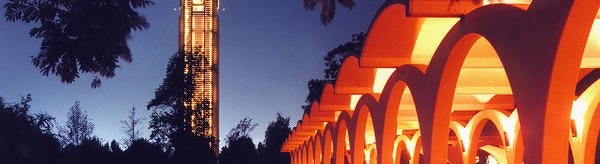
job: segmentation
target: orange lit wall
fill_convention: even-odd
[[[491,163],[511,164],[532,163],[570,163],[581,164],[594,163],[600,123],[600,68],[600,20],[596,20],[600,1],[596,0],[501,0],[471,1],[429,0],[409,0],[405,1],[389,1],[384,4],[371,24],[365,46],[360,58],[348,57],[343,63],[336,83],[325,84],[320,100],[314,100],[310,114],[305,114],[294,128],[282,147],[282,152],[289,152],[294,164],[332,163],[381,164],[403,163],[454,163],[473,164],[484,160]]]

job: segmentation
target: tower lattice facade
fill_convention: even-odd
[[[181,10],[179,28],[179,47],[185,54],[184,60],[185,64],[184,75],[185,90],[184,91],[184,105],[189,115],[185,120],[190,126],[192,132],[200,136],[209,137],[213,137],[215,141],[211,145],[213,149],[218,153],[219,146],[218,142],[219,136],[219,102],[218,104],[219,82],[218,74],[219,66],[219,55],[218,0],[181,0],[180,3]]]

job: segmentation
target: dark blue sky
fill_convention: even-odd
[[[326,27],[321,24],[319,18],[320,6],[314,11],[305,11],[301,0],[221,0],[220,25],[220,83],[220,141],[246,115],[260,125],[251,134],[256,144],[263,139],[265,130],[269,122],[274,120],[277,112],[291,117],[293,127],[302,115],[301,107],[307,93],[307,81],[313,78],[322,78],[324,69],[323,56],[331,49],[351,39],[351,34],[368,30],[371,22],[384,0],[357,0],[355,8],[351,10],[338,6],[334,21]],[[39,53],[40,41],[29,37],[28,32],[32,25],[7,22],[4,18],[0,19],[0,95],[8,102],[15,103],[19,101],[21,95],[32,94],[33,99],[32,112],[46,112],[57,118],[58,124],[63,125],[69,107],[73,105],[75,100],[79,100],[83,109],[87,110],[96,127],[94,134],[106,141],[124,138],[121,128],[120,120],[126,120],[129,109],[134,105],[140,112],[140,116],[145,118],[142,135],[147,138],[151,132],[147,129],[148,113],[145,105],[154,95],[154,91],[162,82],[169,57],[177,51],[178,19],[179,12],[174,10],[179,4],[179,0],[155,0],[156,5],[141,10],[151,24],[149,30],[134,33],[129,43],[133,56],[133,63],[122,63],[115,78],[103,80],[102,87],[95,89],[90,88],[91,76],[86,74],[72,84],[64,84],[55,76],[43,77],[30,62],[30,57]],[[0,0],[1,6],[8,0]],[[4,14],[3,7],[0,12]]]

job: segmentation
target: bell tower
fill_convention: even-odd
[[[180,0],[181,13],[179,19],[179,47],[185,54],[184,60],[185,64],[184,75],[184,107],[190,118],[185,118],[185,122],[189,124],[192,132],[199,136],[203,136],[209,138],[211,137],[216,141],[210,144],[213,149],[218,155],[219,145],[219,80],[219,44],[218,11],[219,5],[218,0]]]

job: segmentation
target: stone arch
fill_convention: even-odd
[[[336,163],[344,163],[344,158],[346,155],[347,150],[349,149],[350,145],[348,145],[347,141],[349,137],[349,125],[351,125],[351,118],[348,112],[344,111],[339,115],[338,120],[336,123],[334,142],[334,153],[333,155],[335,164]]]
[[[505,35],[515,31],[517,27],[511,28],[504,28],[501,30],[496,30],[503,24],[513,24],[519,20],[525,12],[521,9],[507,5],[493,5],[481,7],[464,16],[462,20],[450,30],[436,51],[427,70],[426,74],[430,80],[428,86],[433,87],[428,91],[428,95],[435,95],[430,99],[431,104],[424,108],[424,113],[437,113],[434,115],[430,115],[423,119],[423,121],[421,128],[423,134],[425,157],[426,162],[435,163],[440,163],[447,162],[442,157],[446,157],[446,150],[444,146],[447,139],[447,130],[449,119],[452,100],[445,98],[454,96],[457,79],[464,61],[470,49],[477,40],[482,36],[488,40],[498,53],[501,61],[506,64],[501,54],[505,51],[511,50],[508,41],[512,40],[507,38],[512,35]],[[437,154],[435,158],[428,155],[432,153]],[[510,76],[508,81],[512,84]]]
[[[307,164],[307,159],[306,146],[306,142],[304,142],[300,147],[299,151],[300,150],[299,154],[300,152],[300,163],[303,164]]]
[[[411,158],[412,155],[410,153],[408,149],[407,143],[411,142],[407,135],[400,135],[398,137],[397,135],[395,142],[394,155],[394,163],[397,164],[410,164]]]
[[[368,145],[365,151],[365,155],[366,154],[368,153],[367,158],[366,156],[365,160],[367,163],[368,164],[377,164],[377,155],[376,146],[372,144],[370,145]]]
[[[376,99],[372,95],[366,94],[361,97],[362,98],[358,101],[356,109],[353,113],[353,120],[354,126],[352,127],[353,131],[350,137],[352,157],[352,161],[355,163],[359,163],[365,160],[365,148],[368,147],[367,142],[368,142],[367,137],[373,137],[369,140],[372,140],[374,145],[377,141],[375,137],[374,125],[380,123],[372,119],[372,111],[378,108],[378,104]]]
[[[322,164],[323,158],[322,151],[323,153],[323,143],[322,139],[323,135],[322,130],[317,130],[317,132],[315,135],[313,142],[313,151],[314,155],[313,160],[314,160],[316,164]]]
[[[515,132],[507,132],[504,122],[508,119],[506,112],[499,111],[495,110],[485,110],[481,111],[474,116],[473,117],[467,126],[469,127],[469,139],[472,143],[468,147],[468,152],[465,159],[469,163],[475,163],[474,158],[470,158],[475,156],[480,148],[487,145],[478,145],[477,140],[478,142],[486,123],[491,122],[496,127],[501,141],[501,145],[496,146],[503,150],[502,152],[498,151],[491,151],[491,148],[487,148],[487,152],[496,157],[507,157],[506,147],[511,146],[511,142],[508,136],[507,137],[508,133],[517,133]],[[506,158],[497,160],[502,161],[508,162],[508,159]]]
[[[572,126],[570,142],[573,152],[573,156],[575,164],[582,163],[594,163],[595,159],[595,155],[598,148],[596,147],[597,143],[598,134],[600,131],[600,97],[598,93],[600,93],[600,80],[596,79],[593,83],[585,88],[582,94],[575,100],[571,114]]]
[[[398,114],[402,99],[406,89],[410,89],[411,96],[414,98],[419,90],[418,86],[423,80],[423,71],[426,67],[422,65],[405,65],[400,67],[389,77],[387,82],[380,97],[380,106],[381,110],[378,110],[371,113],[373,118],[382,122],[378,124],[374,124],[375,128],[377,141],[378,161],[380,163],[389,163],[393,162],[394,155],[394,145],[398,129]],[[418,128],[418,124],[415,126]]]
[[[331,164],[333,160],[332,160],[334,149],[333,139],[334,131],[334,124],[332,123],[328,123],[325,128],[324,130],[323,137],[323,164]]]
[[[313,164],[315,163],[314,156],[314,136],[310,136],[307,142],[306,143],[306,149],[307,156],[306,154],[307,160],[307,164]]]

